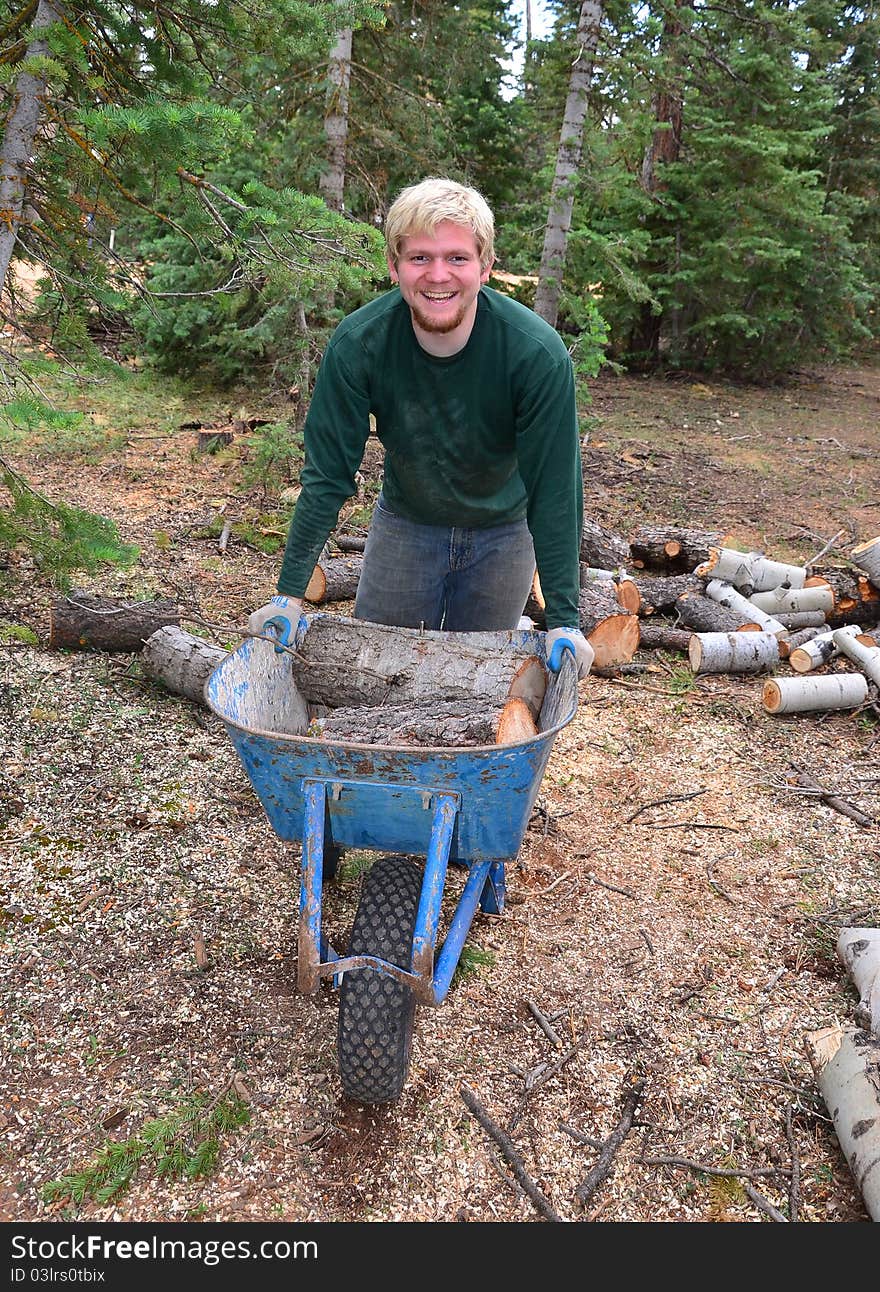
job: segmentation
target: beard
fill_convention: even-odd
[[[464,320],[466,312],[466,306],[461,303],[454,314],[445,318],[439,318],[425,314],[415,305],[410,305],[413,321],[423,331],[427,333],[444,334],[454,331]]]

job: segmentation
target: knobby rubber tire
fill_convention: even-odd
[[[350,1098],[366,1104],[388,1103],[398,1098],[406,1081],[409,1066],[416,1003],[412,989],[373,969],[348,970],[342,979],[338,1032],[339,1067],[344,1093]],[[422,871],[406,857],[391,855],[378,858],[366,876],[352,931],[348,953],[352,955],[374,955],[409,970],[413,936],[422,883]]]

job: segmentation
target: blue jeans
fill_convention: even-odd
[[[371,622],[396,626],[457,631],[483,631],[516,629],[530,590],[536,567],[531,536],[525,520],[486,528],[443,527],[418,524],[387,510],[380,495],[373,514],[356,596],[355,617]]]

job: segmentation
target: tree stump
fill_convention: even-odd
[[[141,650],[145,642],[157,629],[169,625],[179,625],[180,615],[178,607],[169,600],[133,601],[102,597],[76,589],[68,595],[54,597],[50,607],[49,647],[53,649],[91,649],[112,652],[136,652]]]

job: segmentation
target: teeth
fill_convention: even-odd
[[[443,301],[451,299],[456,294],[452,292],[446,293],[428,293],[426,292],[422,294],[428,299],[435,301]]]

